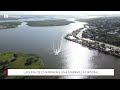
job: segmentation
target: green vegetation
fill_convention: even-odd
[[[51,20],[37,21],[26,21],[27,23],[27,25],[32,26],[58,26],[67,25],[71,23],[75,23],[72,21],[68,21],[64,19],[59,19],[61,20]]]
[[[0,22],[0,29],[1,29],[14,28],[15,28],[22,23],[18,21],[15,22]]]
[[[94,31],[95,30],[89,31],[92,29],[89,29],[89,30],[83,33],[82,36],[82,37],[86,38],[90,38],[92,40],[99,41],[105,43],[112,44],[110,45],[120,46],[120,37],[117,36],[117,35],[105,33],[104,31],[100,31],[100,29],[98,32]]]
[[[86,24],[90,27],[86,29],[87,30],[83,32],[82,37],[87,38],[91,38],[89,39],[101,42],[106,43],[117,46],[120,46],[120,17],[102,17],[98,18],[94,18],[86,20],[86,22],[89,24]]]
[[[6,69],[6,68],[17,69],[40,69],[44,68],[44,65],[41,58],[39,56],[32,54],[18,53],[8,52],[4,52],[6,53],[1,53],[0,56],[0,78],[3,79],[3,78],[6,79],[13,79],[11,78],[15,79],[24,78],[26,77],[17,77],[19,76],[15,77],[6,77],[5,73]]]
[[[11,18],[13,17],[6,18],[0,17],[0,20],[18,20],[18,18]]]
[[[1,53],[0,56],[0,61],[4,62],[5,61],[11,61],[14,57],[14,53],[12,52],[4,52],[6,53]]]

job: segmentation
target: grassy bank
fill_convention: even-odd
[[[37,21],[26,21],[27,23],[27,25],[36,27],[37,25],[37,27],[40,26],[58,26],[67,25],[71,23],[75,23],[72,21],[68,21],[64,19],[59,19],[61,20],[51,20]]]
[[[44,68],[44,65],[41,58],[39,56],[32,54],[20,53],[8,52],[4,52],[6,53],[1,53],[0,56],[0,78],[3,79],[8,79],[12,78],[13,79],[24,78],[26,77],[6,77],[5,74],[6,68],[17,69],[40,69]]]
[[[1,29],[14,28],[16,28],[19,24],[20,26],[22,22],[17,21],[15,22],[0,22],[0,29]]]

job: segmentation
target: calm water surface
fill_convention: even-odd
[[[34,53],[40,55],[47,69],[90,69],[115,69],[115,76],[113,77],[103,76],[99,77],[79,76],[71,76],[53,77],[38,77],[41,78],[50,78],[54,79],[58,78],[63,79],[90,79],[95,78],[99,79],[104,78],[111,78],[120,79],[120,69],[119,71],[120,65],[120,59],[113,56],[102,53],[100,53],[95,50],[91,50],[86,47],[84,47],[79,44],[69,41],[65,40],[63,37],[68,33],[72,32],[72,31],[82,27],[84,23],[80,22],[71,23],[71,24],[63,26],[59,26],[41,27],[31,27],[27,26],[25,22],[24,22],[16,28],[12,29],[8,29],[0,30],[0,52],[8,51],[23,52],[30,53]],[[56,57],[53,51],[59,47],[61,44],[61,52]],[[53,47],[54,44],[54,49]]]

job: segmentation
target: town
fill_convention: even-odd
[[[66,35],[65,38],[66,39],[80,44],[84,46],[85,46],[89,47],[89,49],[94,49],[100,51],[98,52],[103,52],[107,54],[113,55],[119,57],[120,57],[120,48],[116,46],[112,45],[97,41],[84,38],[78,36],[78,35],[81,31],[81,30],[85,28],[81,28],[79,29],[78,29],[69,34]]]
[[[115,16],[117,17],[106,17],[94,18],[86,20],[87,24],[89,27],[88,29],[87,27],[87,30],[83,32],[82,37],[84,38],[88,38],[92,40],[101,42],[116,46],[120,47],[120,17]]]

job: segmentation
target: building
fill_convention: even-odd
[[[4,18],[8,18],[8,15],[4,15]]]

